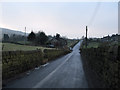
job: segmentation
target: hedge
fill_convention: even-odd
[[[118,67],[118,66],[120,63],[119,57],[120,55],[120,46],[115,45],[113,46],[107,46],[95,48],[81,48],[81,54],[82,58],[84,61],[84,62],[88,63],[89,67],[95,72],[96,72],[98,76],[103,83],[103,87],[117,88],[120,87],[118,83],[118,82],[120,78],[120,73],[119,73],[120,71]]]
[[[55,50],[53,49],[49,50],[45,49],[43,53],[41,50],[27,51],[3,51],[2,54],[2,77],[3,75],[2,79],[5,80],[9,79],[10,78],[14,77],[19,74],[34,68],[46,63],[49,61],[53,60],[57,58],[70,52],[69,50]]]
[[[38,50],[34,51],[6,51],[2,52],[2,63],[3,63],[2,67],[2,71],[3,79],[7,79],[11,77],[13,77],[20,73],[24,72],[37,66],[41,65],[43,58],[43,54],[41,50]]]

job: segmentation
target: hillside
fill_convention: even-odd
[[[8,34],[10,37],[11,34],[24,35],[25,35],[25,34],[25,33],[20,31],[8,29],[4,28],[0,28],[0,31],[2,31],[2,36],[4,34]],[[26,34],[27,35],[28,35],[28,33]]]

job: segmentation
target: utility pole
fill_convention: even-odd
[[[26,26],[25,29],[25,34],[24,45],[26,44]]]
[[[86,49],[87,47],[87,32],[88,30],[86,25],[86,39],[85,37],[86,41]]]

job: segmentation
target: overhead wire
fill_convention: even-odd
[[[98,12],[101,5],[101,2],[97,2],[97,4],[91,17],[88,23],[88,26],[91,26],[93,23]]]

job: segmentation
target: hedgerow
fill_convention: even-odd
[[[3,51],[2,54],[2,79],[5,80],[6,80],[13,77],[17,76],[19,74],[27,71],[34,68],[46,63],[49,61],[50,61],[57,58],[70,52],[69,50],[53,50],[55,49],[48,50],[46,49],[42,52],[41,50],[27,51]]]
[[[115,46],[103,45],[105,46],[101,46],[97,48],[81,48],[81,54],[82,58],[84,61],[85,62],[88,64],[89,68],[91,68],[98,76],[103,83],[103,87],[109,87],[116,88],[120,87],[118,83],[118,82],[120,78],[120,73],[119,73],[120,71],[118,67],[118,66],[120,63],[120,61],[118,57],[120,56],[120,46],[114,45]]]

